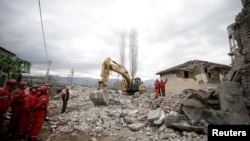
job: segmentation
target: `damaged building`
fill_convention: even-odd
[[[225,78],[227,73],[231,70],[231,66],[215,63],[206,61],[196,60],[192,60],[176,66],[156,73],[156,75],[160,75],[160,78],[164,80],[167,78],[168,80],[166,92],[179,92],[185,89],[191,89],[208,91],[211,89],[216,89],[218,84]]]

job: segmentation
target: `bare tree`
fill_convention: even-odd
[[[125,32],[121,33],[120,44],[119,43],[120,51],[120,63],[123,67],[125,64],[125,33],[123,33]],[[116,86],[117,84],[117,89],[119,89],[119,75],[118,73],[118,78],[117,82]]]
[[[138,68],[138,47],[137,43],[138,45],[137,40],[137,31],[134,29],[133,29],[130,34],[130,42],[129,51],[130,69],[130,73],[132,77],[133,78],[134,78],[137,72]]]
[[[120,47],[120,64],[124,66],[125,64],[125,33],[123,33],[125,32],[121,33]]]

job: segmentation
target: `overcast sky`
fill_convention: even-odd
[[[136,29],[138,36],[138,69],[136,76],[140,77],[144,80],[157,78],[156,73],[166,69],[194,59],[229,65],[231,64],[231,60],[228,55],[229,49],[227,26],[235,22],[235,16],[242,11],[242,7],[241,0],[70,0],[40,0],[42,14],[44,31],[47,51],[47,56],[43,40],[38,0],[0,0],[0,45],[16,54],[20,58],[32,62],[31,74],[41,75],[45,75],[48,67],[48,60],[53,61],[49,73],[53,75],[68,76],[72,68],[75,71],[74,76],[88,77],[100,78],[101,66],[104,60],[108,57],[120,63],[120,55],[119,51],[121,34],[125,32],[126,38],[126,49],[127,51],[129,46],[129,35],[132,29]],[[126,57],[125,66],[129,71],[129,52],[125,51]],[[112,73],[111,78],[117,76],[116,73]]]

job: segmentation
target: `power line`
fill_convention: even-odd
[[[41,22],[42,31],[44,44],[46,55],[46,56],[49,62],[51,60],[49,59],[47,50],[45,38],[43,24],[42,16],[41,7],[40,0],[38,0],[39,5],[39,9]]]
[[[41,7],[40,0],[38,0],[39,6],[40,17],[42,30],[44,45],[45,51],[47,59],[49,64],[48,63],[48,67],[46,75],[46,81],[45,79],[46,83],[48,82],[48,78],[51,64],[51,60],[49,59],[46,45],[45,37],[43,23],[42,16]]]

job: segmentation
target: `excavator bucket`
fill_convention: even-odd
[[[96,90],[91,92],[89,95],[90,99],[93,103],[95,106],[102,106],[109,105],[109,91],[106,89],[99,89],[101,90]]]

